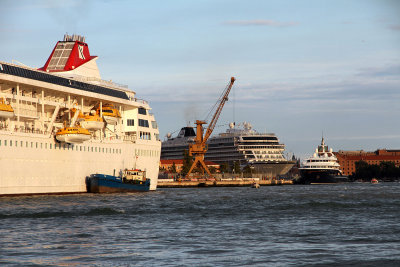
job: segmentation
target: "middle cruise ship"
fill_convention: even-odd
[[[286,174],[294,164],[294,161],[288,161],[283,155],[285,146],[279,140],[275,134],[271,133],[257,133],[252,127],[250,123],[244,122],[237,126],[232,122],[226,132],[210,138],[207,142],[208,146],[208,150],[205,156],[205,160],[221,164],[227,163],[231,166],[238,161],[242,170],[245,166],[249,166],[257,173],[261,173],[268,177],[274,177]],[[167,140],[162,143],[161,155],[161,159],[183,159],[184,150],[188,150],[188,144],[192,142],[196,135],[193,127],[183,127],[176,138],[172,138],[169,133]]]

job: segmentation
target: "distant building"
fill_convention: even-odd
[[[338,160],[339,165],[341,170],[344,175],[350,175],[356,172],[355,162],[359,161],[364,161],[370,164],[374,164],[378,165],[384,161],[389,162],[393,162],[398,168],[400,165],[400,150],[393,150],[379,149],[374,152],[367,152],[362,150],[356,151],[344,151],[340,150],[334,153]]]
[[[177,173],[181,172],[183,165],[183,159],[170,159],[166,160],[161,159],[159,165],[161,169],[165,169],[167,171],[171,170],[172,167],[175,162],[176,171],[179,172]],[[205,165],[206,164],[208,168],[213,167],[215,167],[218,171],[220,166],[220,165],[216,163],[209,161],[205,161]]]

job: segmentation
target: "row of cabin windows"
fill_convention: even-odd
[[[327,166],[304,166],[307,168],[315,168],[320,169],[318,168],[333,169],[336,167],[329,165]]]
[[[151,134],[148,132],[142,132],[141,130],[139,137],[141,138],[139,139],[146,140],[151,140]]]
[[[139,136],[140,139],[145,140],[149,140],[153,139],[151,137],[151,133],[147,132],[144,132],[140,131]],[[161,139],[159,139],[159,134],[154,134],[155,141],[156,139],[157,141]]]
[[[283,147],[283,145],[269,146],[252,146],[240,145],[239,148],[244,149],[282,149]]]
[[[160,151],[151,150],[135,149],[135,153],[136,157],[142,156],[151,157],[160,157]]]
[[[77,151],[107,153],[121,154],[123,150],[119,149],[109,148],[93,147],[78,145],[57,143],[53,145],[53,144],[34,142],[10,140],[0,140],[0,146],[21,147],[25,147],[45,149],[54,149],[73,150]]]
[[[149,128],[149,124],[148,120],[139,119],[138,121],[139,125],[139,126],[144,127],[145,127]],[[136,120],[132,119],[127,119],[127,126],[133,126],[135,125],[134,122]],[[151,121],[151,124],[153,129],[157,129],[158,127],[157,122],[155,121]]]

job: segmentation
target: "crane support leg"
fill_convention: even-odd
[[[212,177],[212,175],[208,168],[203,160],[204,159],[200,159],[199,161],[203,167],[203,168],[208,174],[211,179]]]
[[[206,172],[207,172],[211,179],[212,177],[212,175],[205,163],[203,159],[203,157],[199,156],[195,156],[195,160],[192,165],[187,175],[188,178],[190,174],[197,165],[199,162],[201,166]]]

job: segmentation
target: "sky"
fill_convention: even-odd
[[[400,149],[400,0],[238,0],[158,1],[112,0],[84,1],[76,0],[62,1],[0,0],[0,60],[8,62],[15,60],[32,67],[43,67],[57,41],[62,40],[64,33],[84,35],[92,55],[100,56],[97,62],[102,78],[127,85],[142,99],[149,101],[159,126],[161,140],[169,133],[176,135],[181,127],[193,124],[196,119],[204,119],[232,77],[237,78],[213,134],[225,131],[230,122],[250,122],[257,132],[274,132],[286,147],[285,154],[302,158],[313,153],[323,134],[327,144],[335,150],[359,150],[374,151],[379,148]]]

